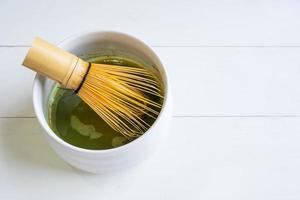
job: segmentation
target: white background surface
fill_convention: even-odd
[[[205,200],[222,199],[238,200],[243,199],[280,199],[285,200],[300,199],[300,30],[300,1],[166,1],[73,1],[69,0],[55,1],[15,1],[0,0],[0,88],[1,96],[0,119],[0,199],[175,199],[201,199]],[[33,38],[38,35],[54,43],[58,42],[72,34],[90,29],[117,30],[131,34],[150,44],[162,59],[170,74],[174,100],[174,114],[169,141],[148,160],[133,168],[116,174],[92,175],[74,169],[61,160],[50,148],[43,137],[31,105],[31,87],[34,73],[21,67],[22,60]]]

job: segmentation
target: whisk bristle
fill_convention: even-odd
[[[141,68],[122,66],[118,66],[99,64],[92,64],[84,82],[77,94],[99,115],[114,129],[128,138],[136,138],[143,134],[150,126],[143,118],[147,116],[152,118],[156,118],[162,105],[158,102],[152,100],[147,96],[152,95],[163,98],[160,84],[157,78],[152,73],[145,69]]]

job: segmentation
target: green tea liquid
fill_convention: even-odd
[[[70,90],[61,88],[59,84],[55,84],[51,92],[48,103],[48,121],[51,128],[58,136],[66,142],[75,146],[87,149],[99,150],[102,149],[108,149],[120,146],[130,142],[129,140],[119,133],[114,130],[84,102],[75,94]],[[117,65],[136,67],[146,67],[142,64],[126,58],[114,56],[100,56],[87,59],[86,60],[90,62]],[[144,120],[151,125],[154,123],[155,119],[145,116]],[[162,101],[161,97],[153,96],[148,97],[158,102]]]

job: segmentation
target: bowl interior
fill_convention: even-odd
[[[149,66],[152,66],[152,70],[157,73],[163,84],[165,96],[161,112],[163,111],[165,102],[167,98],[167,80],[166,73],[159,59],[149,47],[140,41],[130,36],[121,33],[111,32],[94,32],[72,37],[65,40],[59,44],[60,47],[76,55],[85,57],[91,55],[116,55],[128,57],[145,63]],[[51,132],[57,139],[62,140],[56,136],[49,127],[47,122],[48,118],[47,109],[49,95],[54,84],[54,81],[40,76],[40,77],[36,79],[35,84],[39,84],[36,88],[34,85],[34,96],[40,99],[35,99],[34,105],[36,112],[38,118],[44,128],[46,128],[47,132]]]

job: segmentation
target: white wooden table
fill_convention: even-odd
[[[34,1],[0,0],[0,93],[0,199],[74,199],[173,199],[201,199],[205,200],[220,199],[240,200],[267,199],[300,200],[300,1],[246,1],[184,1],[98,0],[74,1],[70,0],[50,1]],[[41,133],[41,129],[34,115],[31,99],[31,87],[34,73],[21,67],[22,60],[33,38],[38,35],[54,43],[58,42],[71,34],[92,29],[116,30],[132,34],[150,44],[157,52],[170,72],[174,101],[174,114],[169,142],[149,159],[136,167],[114,174],[92,175],[74,169],[61,160],[50,148]]]

